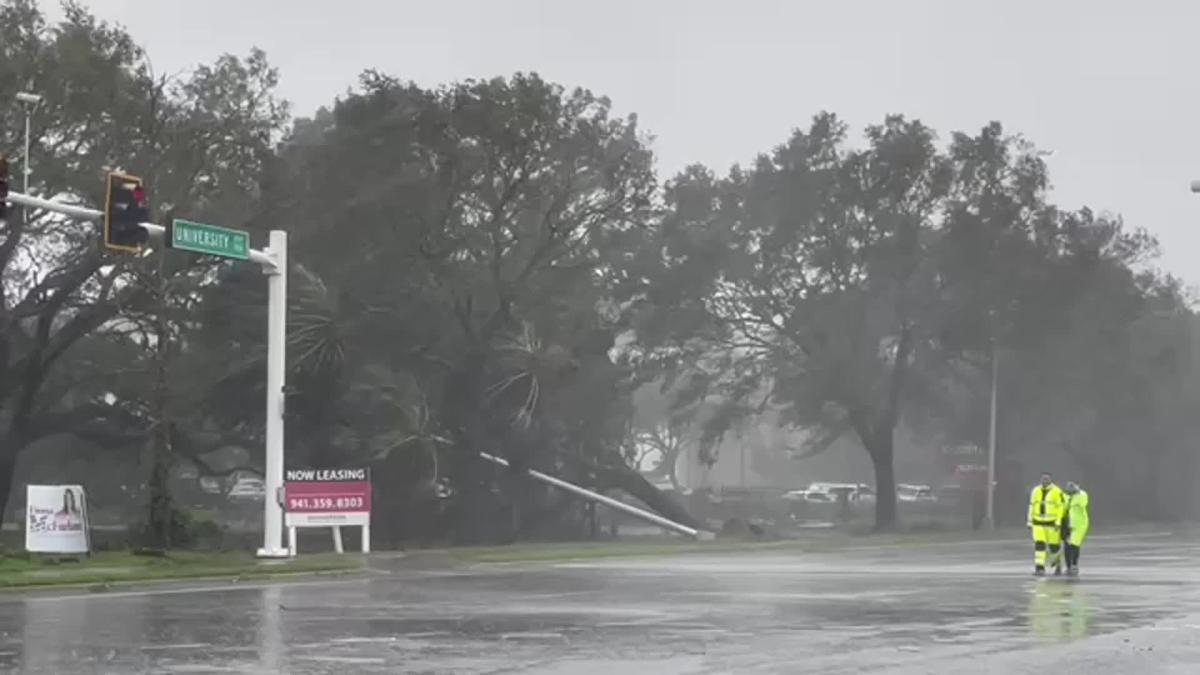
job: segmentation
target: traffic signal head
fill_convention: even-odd
[[[8,196],[9,186],[9,165],[6,156],[0,152],[0,220],[4,220],[6,216],[7,205],[6,201]]]
[[[144,187],[140,178],[116,173],[109,173],[107,181],[106,203],[104,213],[104,246],[110,249],[122,251],[137,252],[148,239],[148,233],[141,224],[148,220],[149,214]]]

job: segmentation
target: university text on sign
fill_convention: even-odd
[[[245,260],[249,258],[250,245],[248,232],[179,219],[175,219],[172,223],[171,235],[169,240],[171,248],[218,256]]]

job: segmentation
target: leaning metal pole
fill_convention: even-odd
[[[540,481],[576,494],[592,501],[604,504],[610,507],[650,523],[693,538],[704,539],[711,537],[711,533],[704,532],[673,521],[648,511],[634,507],[602,494],[592,491],[532,469],[526,469],[526,473],[531,477]],[[481,452],[480,456],[484,459],[505,467],[509,467],[509,462],[505,459]]]

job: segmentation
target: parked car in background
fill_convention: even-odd
[[[849,501],[870,503],[875,501],[876,497],[875,490],[867,484],[859,483],[848,483],[814,482],[804,489],[791,491],[784,495],[784,498],[793,501],[803,501],[813,503],[830,503],[837,502],[841,494],[847,495]]]
[[[853,487],[855,488],[851,495],[852,500],[861,502],[872,503],[876,501],[876,493],[874,488],[866,484],[860,483]]]
[[[917,503],[932,503],[938,501],[932,487],[925,485],[903,484],[897,484],[897,499],[902,502]]]
[[[232,486],[228,494],[229,499],[243,501],[260,500],[264,498],[265,494],[265,485],[261,478],[241,478]]]
[[[788,501],[797,502],[807,501],[808,499],[809,492],[808,488],[802,488],[800,489],[792,490],[787,492],[783,495],[783,499]]]
[[[199,477],[198,483],[202,492],[213,495],[219,495],[223,492],[223,487],[220,479],[215,477],[207,476]]]

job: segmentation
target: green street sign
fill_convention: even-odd
[[[170,247],[209,255],[245,260],[249,258],[250,244],[248,232],[179,219],[172,221],[172,231],[170,239]]]

